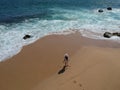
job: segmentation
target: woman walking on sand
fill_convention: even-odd
[[[69,56],[67,53],[64,55],[64,62],[66,68],[68,66]]]

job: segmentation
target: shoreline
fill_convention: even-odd
[[[40,88],[41,88],[40,83],[43,83],[43,85],[50,87],[49,86],[46,82],[46,85],[43,82],[51,77],[52,77],[55,75],[57,75],[58,71],[62,68],[63,64],[62,62],[63,60],[64,54],[67,53],[71,56],[69,57],[74,60],[74,56],[75,57],[75,59],[77,54],[77,58],[82,58],[82,56],[79,57],[79,53],[83,54],[87,54],[88,56],[92,58],[89,54],[91,55],[90,50],[93,52],[92,54],[94,54],[94,52],[96,52],[101,51],[99,52],[100,54],[96,56],[100,58],[102,53],[106,55],[107,52],[109,57],[109,53],[110,52],[114,51],[116,53],[113,53],[114,55],[120,51],[120,47],[118,43],[116,43],[104,40],[97,40],[91,39],[84,37],[83,38],[79,32],[76,32],[76,33],[65,35],[49,35],[42,38],[36,41],[36,42],[26,46],[24,46],[20,53],[5,61],[0,63],[0,73],[1,75],[0,80],[1,78],[0,85],[0,89],[3,90],[32,90],[37,87]],[[75,66],[73,61],[70,62],[73,68]],[[62,77],[66,78],[63,73],[63,75]],[[48,90],[44,88],[43,86],[43,90]],[[80,61],[75,61],[75,63],[78,62]],[[109,51],[109,52],[104,51],[105,50]],[[83,60],[86,60],[84,57]],[[96,58],[92,59],[95,60],[96,60]],[[76,66],[79,68],[79,65]],[[70,76],[68,75],[68,77],[72,77]],[[49,90],[53,90],[55,89],[51,89]],[[84,68],[84,67],[85,66],[81,67]],[[77,73],[77,71],[74,72]],[[53,79],[52,83],[54,81]],[[35,89],[38,90],[40,89]]]
[[[88,34],[90,34],[90,37],[89,35],[87,36],[83,34],[82,36],[81,32],[78,30],[80,29],[68,29],[70,30],[66,30],[61,32],[56,32],[50,33],[46,35],[39,38],[40,39],[34,39],[36,40],[28,41],[30,42],[23,45],[22,46],[22,47],[15,51],[17,52],[13,54],[15,55],[7,55],[8,57],[3,58],[5,59],[0,60],[0,62],[3,62],[15,56],[21,52],[23,48],[31,44],[35,43],[41,39],[49,36],[58,36],[56,35],[61,36],[63,35],[64,36],[74,34],[77,32],[78,33],[80,33],[81,37],[85,38],[90,40],[101,41],[111,42],[112,44],[112,42],[115,43],[119,44],[120,43],[110,38],[108,38],[110,39],[106,38],[99,33],[96,33],[91,31],[87,32],[89,31],[84,31]],[[93,32],[94,34],[93,35],[97,34],[96,35],[100,36],[102,37],[98,39],[97,37],[95,38],[92,37],[92,34]],[[110,47],[112,47],[111,45]],[[31,36],[32,36],[32,35],[31,34]],[[114,37],[115,37],[115,36],[114,35]],[[117,37],[116,36],[116,38],[117,38]],[[28,37],[28,39],[29,39],[29,38]],[[113,45],[113,47],[114,47],[114,46]],[[115,47],[116,47],[116,46],[115,45]],[[2,55],[1,54],[1,56],[2,56]]]

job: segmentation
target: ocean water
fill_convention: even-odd
[[[0,3],[0,61],[2,61],[13,56],[20,52],[23,46],[32,43],[38,39],[46,35],[54,33],[62,34],[66,34],[74,32],[70,29],[74,29],[81,32],[83,36],[90,38],[99,39],[106,39],[102,37],[103,33],[107,31],[112,32],[120,32],[120,0],[1,0]],[[33,37],[27,40],[23,40],[23,38],[25,34],[29,34]],[[107,40],[113,40],[120,43],[120,39],[118,37],[114,37],[110,39]],[[112,7],[113,9],[112,11],[108,11],[106,8],[108,7]],[[105,11],[102,13],[98,13],[98,9],[102,9]],[[67,31],[66,33],[63,31]]]

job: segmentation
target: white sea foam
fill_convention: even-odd
[[[73,30],[77,30],[81,32],[83,36],[96,39],[104,39],[102,35],[103,35],[103,33],[107,31],[112,32],[119,32],[120,30],[120,19],[119,14],[120,16],[120,10],[118,9],[113,9],[113,11],[108,11],[106,10],[102,13],[98,13],[97,10],[91,10],[91,11],[83,9],[81,10],[69,10],[58,8],[56,9],[50,9],[53,10],[55,12],[63,12],[59,14],[57,14],[57,13],[52,16],[53,19],[49,20],[42,20],[35,18],[37,19],[25,20],[24,22],[11,25],[0,25],[0,51],[1,49],[0,56],[0,61],[4,60],[18,53],[19,53],[23,46],[28,44],[32,43],[38,39],[46,35],[55,33],[58,34],[67,34],[75,32]],[[29,34],[33,37],[27,40],[23,40],[23,38],[25,34]],[[117,37],[112,37],[111,40],[119,41],[120,39]],[[62,17],[62,19],[60,18],[58,17]],[[69,29],[73,29],[71,30]],[[67,30],[69,31],[66,31]]]

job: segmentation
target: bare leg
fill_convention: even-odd
[[[68,61],[65,61],[65,65],[67,68],[68,64]]]

